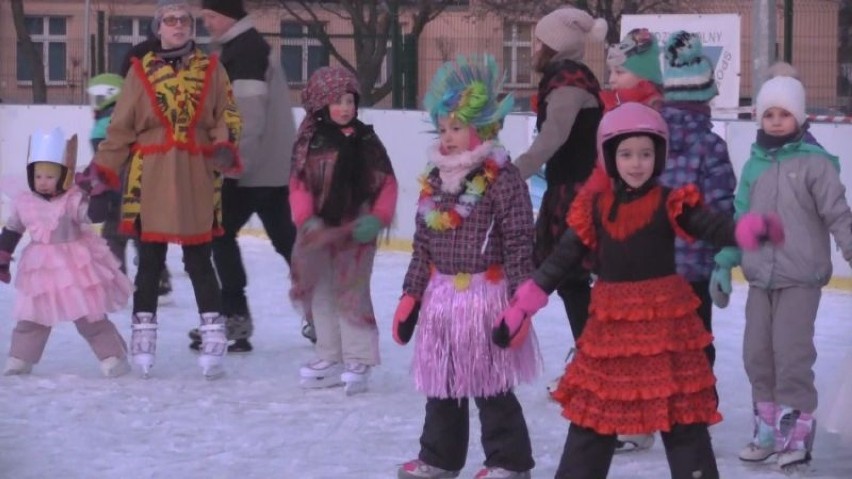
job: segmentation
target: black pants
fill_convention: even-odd
[[[297,230],[292,222],[289,204],[289,190],[287,186],[275,187],[239,187],[236,179],[225,179],[222,189],[222,210],[224,235],[213,239],[213,257],[219,280],[221,284],[223,313],[228,316],[249,314],[245,290],[247,283],[246,274],[237,240],[238,233],[246,224],[254,212],[258,215],[274,248],[289,264]]]
[[[591,291],[590,281],[586,280],[570,280],[564,282],[557,288],[557,292],[563,302],[573,336],[575,341],[580,337],[588,320]]]
[[[682,425],[678,424],[673,426],[670,432],[661,432],[672,479],[692,479],[698,477],[702,479],[718,479],[719,475],[709,433],[706,424],[696,424]],[[571,424],[555,479],[603,479],[607,477],[616,445],[616,435],[602,435],[590,429]]]
[[[709,281],[699,281],[690,283],[695,294],[700,299],[701,303],[697,311],[707,332],[712,333],[712,300],[709,291]],[[712,369],[715,362],[716,352],[713,342],[704,349],[710,363]]]
[[[512,471],[527,471],[534,467],[530,440],[522,409],[514,393],[508,392],[497,396],[473,398],[478,409],[481,425],[481,441],[486,456],[485,467],[500,467]],[[421,447],[419,459],[430,465],[452,471],[460,470],[465,466],[469,437],[469,404],[467,398],[457,399],[447,399],[427,398],[424,428],[420,439]]]
[[[193,287],[199,313],[221,312],[221,295],[219,287],[211,261],[211,243],[206,243],[197,245],[182,245],[184,269],[188,274]],[[139,262],[135,285],[133,313],[146,312],[156,313],[157,307],[159,281],[161,272],[165,266],[167,244],[141,241],[139,245]]]

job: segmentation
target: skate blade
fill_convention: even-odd
[[[153,366],[154,362],[154,356],[151,354],[137,354],[132,357],[134,365],[139,366],[142,371],[142,378],[146,379],[150,378],[150,372]]]
[[[337,375],[333,376],[316,378],[301,378],[300,383],[301,387],[305,389],[321,389],[341,386],[344,384]]]

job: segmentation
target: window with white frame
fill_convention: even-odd
[[[297,22],[283,21],[281,25],[282,44],[280,48],[280,59],[289,83],[294,84],[302,84],[307,83],[308,79],[313,72],[321,67],[329,65],[329,51],[315,36],[324,27],[320,24],[307,26]]]
[[[507,86],[532,86],[532,59],[533,55],[532,24],[505,22],[503,32],[503,55],[504,67],[507,72]]]
[[[58,85],[65,84],[67,80],[67,46],[66,17],[50,16],[41,17],[31,16],[25,16],[25,22],[26,30],[39,53],[45,70],[45,79],[48,85]],[[17,44],[16,59],[16,78],[19,83],[30,83],[33,79],[33,66],[31,57],[25,51],[20,40]]]
[[[107,52],[108,71],[113,72],[119,72],[122,64],[125,58],[133,46],[146,40],[150,31],[153,19],[149,17],[110,16],[107,25],[108,31],[107,35],[108,39]]]

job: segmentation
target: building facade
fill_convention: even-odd
[[[25,0],[26,27],[42,56],[48,88],[48,104],[84,104],[88,101],[85,92],[86,81],[94,72],[115,71],[132,44],[146,39],[156,0],[91,0],[87,22],[83,0]],[[417,45],[417,98],[421,99],[438,65],[460,54],[489,53],[494,54],[507,73],[506,90],[515,93],[520,109],[525,109],[539,79],[531,69],[534,19],[508,18],[478,13],[472,0],[472,6],[450,8],[426,26]],[[275,58],[285,67],[294,100],[312,72],[321,66],[336,63],[334,56],[312,34],[314,29],[322,29],[331,35],[334,46],[343,57],[354,63],[350,23],[336,15],[320,11],[320,23],[307,27],[289,18],[282,8],[252,8],[252,2],[247,3],[258,28],[272,44]],[[793,59],[808,90],[809,104],[827,106],[844,105],[845,98],[838,98],[838,2],[830,0],[796,0],[793,27]],[[9,0],[0,0],[0,100],[9,103],[32,103],[31,64],[17,40]],[[735,13],[741,16],[741,95],[746,103],[751,91],[751,1],[715,0],[693,3],[681,13]],[[586,62],[604,80],[604,45],[589,44]],[[377,88],[389,79],[394,70],[386,58],[376,83]],[[195,33],[199,44],[209,43],[209,36],[198,19]],[[778,52],[783,52],[783,22],[778,11]],[[409,29],[411,20],[404,10],[401,15],[402,31]],[[389,94],[376,106],[391,107],[391,98]],[[90,41],[84,41],[87,23]]]

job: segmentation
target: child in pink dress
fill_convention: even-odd
[[[30,189],[15,196],[12,211],[0,236],[0,281],[8,284],[11,280],[10,265],[13,253],[24,232],[28,230],[31,240],[18,259],[15,286],[17,290],[12,316],[17,322],[12,334],[12,343],[3,375],[28,374],[41,357],[52,327],[60,322],[72,321],[98,357],[103,374],[108,377],[120,376],[130,370],[126,357],[126,344],[106,314],[124,308],[132,291],[130,280],[119,270],[119,264],[104,241],[90,229],[87,215],[88,197],[73,184],[66,159],[73,157],[77,145],[73,138],[67,145],[61,130],[57,129],[48,134],[37,133],[31,137],[27,173]]]

